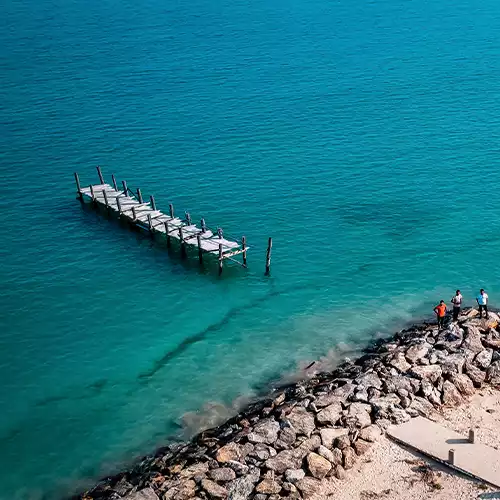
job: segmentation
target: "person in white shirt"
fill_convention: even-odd
[[[458,317],[460,313],[462,301],[462,296],[460,290],[456,290],[456,294],[452,297],[451,302],[453,305],[453,321],[457,321]]]
[[[484,309],[485,313],[485,317],[488,318],[488,311],[487,307],[488,303],[488,296],[484,289],[481,289],[479,294],[476,299],[477,302],[479,307],[479,317],[482,318],[482,312]]]

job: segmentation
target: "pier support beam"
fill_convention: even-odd
[[[139,203],[143,204],[143,199],[142,195],[141,190],[140,188],[137,188],[137,196]]]
[[[133,207],[131,208],[132,212],[132,217],[135,222],[136,219],[136,214],[135,207]]]
[[[119,191],[118,190],[116,179],[114,174],[112,174],[112,179],[113,187],[115,191]]]
[[[186,245],[184,239],[182,227],[183,226],[179,227],[179,233],[181,249],[181,257],[185,258],[187,254],[186,249]]]
[[[190,212],[185,212],[185,216],[187,224],[190,225],[191,225],[191,217],[189,213]]]
[[[171,241],[169,231],[168,221],[165,221],[164,224],[166,234],[166,238],[167,248],[170,248],[171,246]]]
[[[104,185],[104,180],[100,166],[96,166],[101,186],[103,183]]]
[[[108,199],[107,195],[106,190],[103,190],[104,204],[105,202],[106,211],[109,212],[109,206]]]
[[[242,250],[243,250],[242,254],[242,258],[243,266],[246,267],[247,267],[247,259],[246,242],[246,238],[244,235],[242,238]]]
[[[203,263],[203,251],[201,245],[201,236],[198,232],[197,236],[198,252],[199,262],[201,266]]]
[[[153,229],[152,222],[152,218],[150,213],[147,214],[148,222],[148,227],[151,237],[153,234]]]
[[[171,219],[172,218],[174,218],[174,209],[173,204],[169,204],[169,210]]]
[[[121,204],[119,196],[118,196],[115,198],[118,210],[119,215],[121,215],[122,211]]]
[[[127,183],[124,179],[122,182],[123,188],[123,192],[124,196],[127,196],[128,190]]]
[[[206,224],[204,218],[202,218],[200,223],[201,225],[201,229],[203,233],[205,233],[207,228],[206,229]]]
[[[83,200],[83,196],[82,195],[80,182],[78,173],[76,172],[75,171],[74,175],[76,183],[77,189],[78,198],[81,200]]]
[[[151,205],[153,210],[156,211],[156,206],[155,199],[153,195],[150,195],[150,199]]]
[[[93,203],[95,203],[95,199],[94,186],[92,185],[90,185],[91,198]]]
[[[269,236],[268,243],[266,258],[266,266],[265,275],[268,276],[269,276],[270,272],[271,256],[272,250],[272,238],[270,237]]]
[[[223,267],[223,246],[220,242],[219,245],[219,262],[218,266],[219,270],[219,277],[222,273]]]

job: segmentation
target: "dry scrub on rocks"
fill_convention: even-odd
[[[349,471],[391,424],[399,424],[419,415],[426,416],[443,405],[454,406],[462,403],[484,384],[500,385],[500,334],[496,328],[500,318],[492,312],[489,320],[476,319],[477,310],[465,310],[456,324],[451,323],[440,333],[435,325],[423,324],[399,332],[391,339],[378,342],[357,360],[345,362],[333,372],[317,374],[313,379],[291,386],[275,397],[257,403],[219,427],[201,433],[188,444],[171,446],[158,450],[155,456],[146,457],[132,470],[104,480],[80,497],[85,499],[170,500],[201,499],[268,500],[309,498],[317,492],[323,479],[331,477],[343,479],[349,476]]]

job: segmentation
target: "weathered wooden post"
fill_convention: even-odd
[[[74,175],[76,183],[77,189],[77,193],[80,200],[84,199],[83,198],[81,190],[81,187],[79,178],[78,173],[75,172]]]
[[[136,218],[136,214],[135,207],[132,207],[131,211],[132,209],[132,213],[133,219],[135,222]]]
[[[247,259],[246,242],[246,238],[244,235],[242,238],[242,250],[243,250],[242,254],[243,266],[247,267]]]
[[[104,185],[104,180],[100,166],[96,166],[101,186],[103,183]]]
[[[150,195],[150,200],[153,211],[156,211],[156,206],[155,199],[153,195]]]
[[[473,444],[475,441],[475,433],[474,429],[470,429],[469,432],[469,439],[468,437],[469,442]]]
[[[104,188],[103,191],[104,203],[107,211],[109,211],[109,205],[106,191]]]
[[[123,189],[123,193],[126,197],[128,192],[127,184],[125,180],[122,181]]]
[[[91,197],[92,201],[95,202],[95,198],[94,187],[93,185],[90,185],[90,189]]]
[[[271,254],[272,252],[272,239],[273,238],[269,237],[268,242],[267,252],[266,259],[266,269],[265,274],[267,277],[270,273]]]
[[[151,235],[152,237],[153,233],[153,229],[152,218],[150,213],[147,214],[148,224],[148,228]]]
[[[223,232],[222,228],[219,227],[217,230],[217,232],[219,239],[222,239],[223,237]]]
[[[201,229],[204,234],[207,230],[206,225],[204,218],[202,218],[201,221]]]
[[[171,219],[172,218],[174,218],[174,209],[173,204],[169,204],[169,210]]]
[[[118,191],[116,179],[114,174],[112,174],[112,179],[113,187],[115,191]]]
[[[454,465],[455,461],[455,450],[450,448],[448,456],[448,461],[450,465]]]
[[[191,217],[189,213],[187,212],[185,212],[185,215],[188,226],[192,225],[191,224]]]
[[[168,221],[165,221],[164,223],[166,235],[167,248],[170,248],[171,244],[170,236],[169,231]]]
[[[181,248],[181,255],[182,257],[186,257],[186,247],[183,235],[183,230],[181,225],[179,228],[179,233]]]
[[[223,247],[222,243],[219,243],[219,277],[222,273],[223,267]]]
[[[199,262],[202,266],[203,262],[203,253],[201,245],[201,236],[199,232],[197,235],[198,254],[199,258]]]
[[[122,211],[121,204],[119,196],[116,196],[115,198],[118,210],[119,215],[121,215]]]
[[[143,199],[142,194],[140,188],[137,188],[137,195],[139,203],[141,204],[143,203]]]

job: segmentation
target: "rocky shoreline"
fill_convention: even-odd
[[[104,500],[125,498],[129,500],[183,500],[192,499],[269,500],[310,498],[319,490],[323,479],[332,476],[342,480],[348,477],[348,471],[390,425],[405,422],[419,415],[427,416],[438,407],[460,405],[479,388],[486,384],[500,386],[500,317],[492,311],[488,320],[477,318],[477,309],[464,309],[457,323],[449,322],[443,331],[438,331],[436,324],[424,323],[402,330],[389,339],[378,340],[358,359],[344,362],[332,372],[318,374],[308,380],[294,384],[252,405],[220,426],[200,433],[190,443],[165,447],[143,459],[132,469],[103,480],[90,490],[76,497],[82,500]]]

